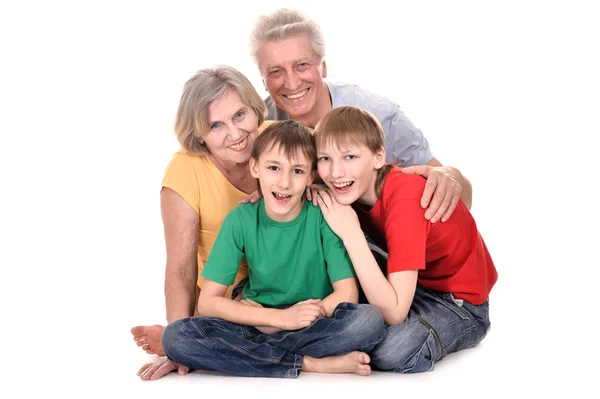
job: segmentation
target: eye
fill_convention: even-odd
[[[272,171],[278,171],[279,169],[280,168],[274,165],[270,165],[272,166],[269,166],[266,168]]]
[[[292,172],[294,174],[302,174],[305,172],[301,169],[293,169]]]
[[[310,65],[307,63],[300,63],[296,66],[300,69],[307,69]]]
[[[320,157],[318,160],[318,162],[324,162],[329,160],[329,157],[323,156],[324,157]]]
[[[269,76],[275,76],[282,70],[278,69],[273,69],[275,70],[271,70],[269,73]]]
[[[237,112],[234,116],[234,118],[239,119],[245,115],[246,113],[246,111],[245,110],[241,110]]]
[[[358,158],[354,155],[348,155],[345,157],[349,160],[355,159]]]
[[[216,129],[221,126],[221,123],[220,122],[216,122],[214,123],[210,126],[210,130],[212,130]]]

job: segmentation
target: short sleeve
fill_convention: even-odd
[[[434,158],[429,148],[429,144],[420,129],[416,128],[413,124],[402,111],[398,105],[392,104],[388,118],[382,122],[382,126],[385,132],[385,146],[388,162],[399,162],[401,166],[405,167],[417,165],[425,165]]]
[[[388,250],[388,260],[387,264],[388,274],[406,270],[424,270],[426,265],[426,243],[431,224],[424,216],[425,210],[421,207],[420,201],[426,180],[417,175],[396,175],[392,187],[386,187],[384,192],[385,234]]]
[[[244,238],[241,220],[236,207],[225,218],[208,258],[202,273],[203,278],[228,286],[233,285],[241,262],[244,257]]]
[[[200,211],[200,191],[197,167],[198,167],[197,157],[180,151],[174,154],[165,171],[164,177],[161,186],[169,188],[178,193],[199,215]]]

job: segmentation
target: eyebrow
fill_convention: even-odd
[[[290,166],[293,168],[302,168],[306,169],[309,167],[305,164],[295,164]],[[267,164],[268,163],[279,165],[282,165],[282,163],[278,161],[274,160],[266,160]]]
[[[243,105],[232,114],[234,115],[243,110],[246,111],[248,110],[248,106],[244,105]],[[216,122],[222,122],[219,120],[210,120],[209,118],[209,122],[208,124],[209,126],[215,123]]]
[[[293,61],[292,64],[296,64],[302,61],[303,61],[311,59],[307,56],[303,56],[305,57],[302,57]],[[272,68],[278,68],[281,67],[277,64],[273,65],[274,64],[267,64],[267,69]]]

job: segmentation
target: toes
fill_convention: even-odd
[[[371,374],[371,368],[369,365],[363,364],[362,365],[358,365],[358,374],[362,375],[367,376]]]
[[[135,336],[139,336],[146,335],[146,327],[144,326],[136,326],[131,329],[131,334]]]
[[[370,359],[369,355],[366,354],[361,352],[359,355],[359,359],[361,362],[366,364],[370,363]]]

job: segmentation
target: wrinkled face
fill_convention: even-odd
[[[311,160],[301,153],[297,154],[293,159],[288,159],[278,145],[274,145],[271,149],[262,153],[257,162],[254,158],[250,158],[250,168],[253,177],[258,178],[264,201],[266,213],[272,219],[279,222],[291,221],[297,217],[302,209],[305,190],[312,182]]]
[[[245,163],[249,160],[252,147],[258,135],[258,118],[253,109],[248,105],[243,102],[238,93],[234,90],[228,90],[222,97],[211,102],[208,107],[208,117],[210,130],[208,134],[201,138],[204,142],[210,153],[216,160],[222,163]]]
[[[371,205],[375,203],[376,197],[374,188],[378,170],[385,164],[385,153],[383,149],[375,154],[364,145],[350,145],[340,148],[332,143],[317,144],[317,166],[319,175],[339,203],[348,205],[358,201]]]
[[[260,48],[258,53],[259,65],[263,78],[263,82],[271,97],[277,105],[295,119],[304,117],[315,111],[319,100],[323,95],[326,88],[323,80],[327,75],[325,61],[321,62],[319,57],[312,48],[310,38],[306,35],[295,36],[277,41],[266,41]]]

